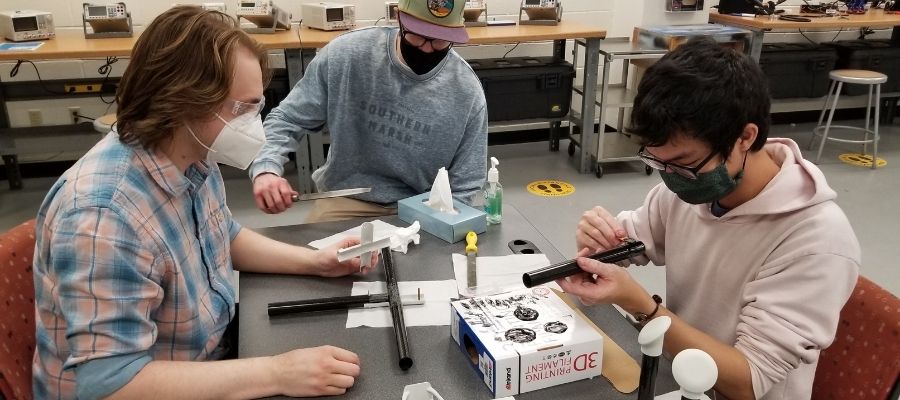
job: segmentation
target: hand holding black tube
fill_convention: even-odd
[[[582,271],[575,260],[569,260],[523,274],[523,284],[528,288],[573,275]],[[634,257],[641,254],[645,251],[645,246],[643,242],[631,239],[626,239],[619,246],[612,249],[591,255],[586,257],[606,263],[613,263]]]

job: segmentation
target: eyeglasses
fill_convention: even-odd
[[[711,152],[706,158],[697,165],[693,167],[685,166],[672,163],[661,160],[655,157],[651,154],[645,151],[645,147],[643,145],[638,152],[638,156],[645,164],[654,169],[662,171],[666,171],[668,170],[689,179],[697,180],[699,171],[718,153],[715,151]]]
[[[404,29],[401,29],[402,34],[404,39],[412,45],[416,47],[421,47],[426,43],[430,43],[432,48],[436,50],[443,50],[451,46],[451,42],[446,40],[424,37],[420,35],[410,32]]]
[[[262,97],[259,102],[252,103],[248,103],[236,100],[228,100],[234,103],[233,104],[231,110],[231,111],[234,116],[239,116],[251,113],[255,116],[260,114],[265,104],[265,97]]]

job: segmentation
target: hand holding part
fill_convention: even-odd
[[[256,176],[253,181],[253,192],[256,205],[259,209],[269,214],[275,214],[280,213],[291,207],[292,203],[292,197],[298,194],[293,190],[286,179],[272,173],[263,173]]]
[[[366,273],[370,270],[374,269],[378,261],[378,251],[359,251],[360,247],[365,247],[360,242],[359,238],[349,237],[343,239],[338,243],[317,251],[317,258],[320,269],[318,275],[325,277],[334,277],[343,276],[359,272]],[[390,238],[386,238],[381,241],[372,242],[367,246],[372,246],[378,244],[386,245]],[[361,259],[356,257],[365,257],[369,260],[367,267],[361,267],[362,263]],[[352,255],[348,255],[347,251],[355,248]],[[372,250],[377,250],[377,247],[373,247]]]
[[[576,244],[579,251],[585,247],[589,248],[595,252],[611,249],[619,245],[622,237],[628,237],[627,233],[616,218],[603,208],[598,206],[583,213],[582,217],[580,218],[576,232]]]
[[[523,283],[528,288],[546,283],[557,279],[564,278],[583,271],[578,265],[576,260],[568,260],[563,262],[529,272],[523,274]],[[643,242],[631,239],[627,239],[618,246],[612,249],[591,255],[587,257],[591,259],[606,263],[613,263],[631,258],[641,254],[645,251],[645,246]]]

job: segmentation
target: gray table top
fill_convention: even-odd
[[[384,281],[383,270],[379,268],[366,276],[328,278],[242,273],[240,277],[240,295],[239,354],[241,358],[272,355],[299,348],[333,345],[355,352],[360,356],[362,371],[354,386],[341,399],[399,399],[405,385],[427,381],[446,399],[492,399],[490,391],[473,370],[467,356],[462,353],[450,336],[449,326],[408,327],[411,355],[415,363],[409,371],[401,371],[397,364],[396,345],[393,328],[345,328],[347,313],[343,311],[281,316],[270,319],[267,315],[267,303],[349,295],[354,280]],[[441,280],[454,279],[450,254],[464,252],[465,242],[451,244],[422,231],[420,245],[411,245],[409,254],[393,253],[399,281]],[[478,239],[479,256],[496,256],[512,254],[507,244],[514,239],[531,240],[553,263],[566,259],[515,208],[506,206],[502,224],[489,227]],[[619,399],[636,398],[636,392],[626,395],[616,391],[604,377],[598,377],[518,395],[516,399]],[[582,307],[585,314],[630,355],[639,361],[641,356],[636,331],[611,305]],[[302,245],[358,225],[364,219],[350,221],[269,228],[258,230],[264,235],[284,242]],[[677,388],[671,376],[670,363],[662,359],[657,380],[657,393],[666,393]],[[395,216],[380,219],[398,226],[408,225]]]

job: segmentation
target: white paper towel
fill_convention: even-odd
[[[399,282],[398,287],[401,296],[410,295],[416,295],[420,288],[425,301],[423,305],[411,305],[403,307],[405,324],[409,326],[437,326],[450,324],[450,300],[458,297],[455,280],[446,280],[442,281],[421,281]],[[379,308],[351,309],[348,313],[346,328],[351,328],[363,326],[376,327],[388,327],[393,326],[389,307]],[[381,281],[373,282],[354,282],[351,295],[377,294],[386,292],[386,283]]]
[[[543,254],[520,254],[501,256],[483,257],[479,255],[476,259],[476,272],[478,285],[472,293],[467,286],[467,259],[465,255],[459,254],[452,254],[454,273],[460,295],[469,297],[496,294],[513,290],[526,289],[522,280],[522,275],[527,272],[550,265],[549,259]],[[555,282],[549,282],[546,286],[556,289],[561,290]]]

